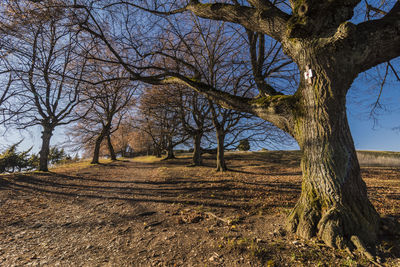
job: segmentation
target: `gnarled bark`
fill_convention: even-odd
[[[343,248],[349,246],[353,235],[357,237],[367,244],[371,245],[376,243],[379,225],[379,216],[368,199],[365,183],[361,179],[359,166],[346,118],[340,122],[335,118],[338,122],[334,124],[321,124],[310,121],[304,120],[301,127],[307,127],[302,136],[302,143],[303,156],[301,164],[303,176],[301,197],[289,217],[289,230],[306,239],[316,236],[321,239],[329,246]],[[329,112],[331,118],[340,115],[345,117],[345,111],[336,110]]]
[[[236,23],[256,32],[267,34],[281,43],[283,51],[299,66],[301,80],[299,88],[294,95],[288,96],[274,92],[268,88],[258,88],[265,94],[253,99],[231,95],[201,81],[169,71],[154,77],[145,76],[125,62],[103,35],[87,28],[89,32],[105,41],[110,50],[135,79],[154,84],[166,84],[175,83],[184,84],[205,95],[210,99],[224,107],[250,113],[273,123],[281,129],[291,134],[298,142],[303,152],[301,167],[303,172],[302,192],[299,201],[289,217],[288,228],[303,238],[318,237],[328,245],[334,247],[355,247],[365,250],[365,246],[374,244],[377,239],[380,218],[368,199],[365,184],[362,180],[353,142],[347,121],[345,104],[347,91],[358,74],[376,65],[400,56],[400,1],[395,2],[392,9],[382,18],[355,25],[347,20],[352,19],[354,9],[361,0],[336,0],[328,1],[306,0],[289,0],[292,8],[290,15],[272,5],[271,1],[249,0],[250,6],[246,5],[218,3],[204,4],[194,0],[185,7],[169,14],[190,10],[199,17]],[[303,76],[307,65],[313,70],[313,78],[307,82]],[[257,86],[267,86],[261,81],[257,81]]]
[[[303,152],[301,164],[303,176],[301,196],[288,220],[288,229],[303,238],[307,239],[316,236],[332,247],[345,248],[356,247],[366,251],[366,246],[376,244],[380,220],[378,214],[368,199],[366,187],[360,176],[360,169],[354,145],[348,124],[345,105],[346,101],[346,93],[353,79],[351,72],[347,75],[336,76],[336,71],[331,71],[325,67],[326,58],[313,57],[308,59],[313,62],[314,77],[309,81],[303,80],[299,92],[303,95],[295,122],[294,136],[298,142]]]

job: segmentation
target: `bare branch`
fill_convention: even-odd
[[[357,73],[367,70],[381,63],[387,62],[399,56],[400,56],[400,1],[397,1],[389,12],[385,16],[380,19],[363,22],[356,26],[351,35],[352,42],[354,43],[353,47],[353,51],[357,51],[356,64],[357,70],[356,68]]]
[[[391,69],[393,73],[399,82],[400,82],[400,76],[399,75],[393,66],[390,62],[390,61],[387,63],[388,65]]]
[[[380,100],[380,99],[382,95],[383,89],[386,82],[387,77],[389,72],[389,62],[386,66],[385,73],[381,83],[380,90],[377,98],[370,112],[370,118],[371,118],[375,117],[376,111],[376,109],[381,107]]]
[[[124,1],[120,1],[104,6],[104,8],[108,8],[116,5],[120,5],[122,4],[134,7],[142,10],[148,12],[158,15],[163,15],[163,16],[176,14],[185,12],[186,10],[187,12],[187,8],[185,7],[173,10],[166,12],[145,8],[141,6],[134,4],[130,2]]]
[[[268,35],[277,40],[281,41],[286,30],[286,25],[290,17],[290,16],[274,6],[268,1],[262,1],[266,3],[263,4],[261,9],[252,7],[219,3],[211,4],[203,4],[197,1],[193,1],[187,6],[187,10],[189,10],[199,17],[236,23],[243,25],[246,28],[256,32],[261,32]],[[253,1],[256,5],[261,6],[261,1]]]

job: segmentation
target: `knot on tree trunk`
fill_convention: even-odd
[[[308,10],[309,10],[308,5],[307,3],[302,3],[298,8],[298,12],[297,12],[299,16],[305,16],[307,14]]]

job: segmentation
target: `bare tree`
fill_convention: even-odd
[[[161,153],[164,149],[167,153],[166,159],[170,159],[175,158],[173,150],[176,146],[183,143],[188,139],[182,129],[182,122],[180,118],[180,114],[177,108],[177,91],[170,87],[165,88],[158,86],[147,90],[142,94],[139,108],[138,129],[145,132],[153,141],[153,145],[156,156],[161,157]]]
[[[293,68],[287,67],[293,62],[282,54],[280,47],[276,42],[267,47],[263,35],[248,31],[248,45],[237,29],[225,26],[225,23],[209,21],[201,23],[198,17],[192,17],[193,25],[190,33],[195,36],[188,39],[188,34],[178,33],[176,34],[184,45],[186,54],[185,65],[188,61],[187,57],[191,57],[191,65],[199,75],[198,79],[210,86],[238,96],[254,96],[254,84],[251,78],[251,69],[240,63],[248,60],[241,52],[247,45],[250,49],[250,60],[256,84],[260,83],[270,77],[289,80],[293,80]],[[269,134],[273,137],[282,132],[275,128],[258,123],[251,119],[253,115],[223,108],[208,98],[212,122],[215,128],[217,144],[217,171],[223,171],[227,170],[224,158],[224,148],[237,141],[235,137],[247,132],[256,135],[261,130],[270,130],[270,133],[263,132],[264,139]],[[231,138],[229,143],[225,144],[225,139],[228,134]],[[178,57],[177,64],[181,63]],[[174,54],[169,56],[173,58]]]
[[[107,146],[112,160],[116,160],[116,154],[111,139],[112,134],[118,129],[120,124],[127,112],[133,105],[135,101],[135,97],[136,86],[126,78],[124,71],[119,65],[115,66],[116,65],[96,63],[90,65],[91,80],[92,84],[87,86],[82,93],[82,98],[86,99],[77,107],[78,111],[82,111],[87,114],[72,128],[72,134],[74,141],[84,145],[93,144],[93,151],[92,164],[99,164],[100,149],[104,138],[107,142]]]
[[[125,115],[120,124],[117,130],[113,132],[112,136],[113,143],[116,151],[118,151],[122,158],[123,157],[131,157],[135,151],[134,152],[134,148],[133,144],[135,140],[136,139],[137,139],[135,132],[135,128],[133,126],[131,121],[134,120],[129,116]]]
[[[29,6],[17,4],[9,6],[14,12],[5,15],[13,16],[13,20],[3,19],[3,26],[6,25],[10,29],[5,40],[3,39],[4,46],[10,54],[9,59],[9,67],[16,77],[13,85],[17,88],[23,88],[23,93],[20,93],[13,98],[13,109],[9,111],[15,115],[14,124],[19,129],[24,129],[39,124],[42,128],[42,144],[40,152],[40,161],[39,170],[48,171],[48,158],[50,142],[54,129],[58,126],[68,124],[79,119],[74,109],[80,101],[79,94],[86,65],[86,61],[78,44],[82,41],[79,32],[73,31],[70,26],[69,20],[63,17],[67,14],[61,9],[57,9],[29,14]],[[13,24],[6,24],[10,20]]]
[[[0,117],[1,115],[0,123],[6,126],[7,121],[11,120],[14,117],[12,116],[18,114],[15,111],[11,113],[12,101],[13,98],[19,94],[19,91],[12,87],[14,80],[12,73],[7,70],[6,70],[0,73]]]
[[[181,122],[182,127],[186,134],[192,138],[193,142],[193,147],[192,166],[200,166],[203,164],[202,157],[202,139],[206,133],[212,131],[212,125],[210,113],[210,106],[207,99],[203,96],[184,86],[177,86],[179,97],[177,103],[179,110],[179,115]]]

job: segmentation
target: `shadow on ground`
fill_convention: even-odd
[[[273,201],[267,205],[263,204],[264,208],[286,208],[294,203],[293,199],[300,194],[300,186],[299,182],[262,181],[249,179],[234,179],[228,175],[220,179],[215,179],[212,175],[204,177],[180,177],[175,175],[167,177],[148,177],[139,171],[145,168],[155,172],[160,166],[185,166],[187,161],[181,160],[151,164],[121,162],[97,165],[97,172],[90,168],[75,175],[69,175],[61,173],[39,173],[17,174],[5,179],[0,177],[0,187],[35,194],[39,193],[54,196],[89,198],[119,200],[142,203],[147,202],[192,205],[247,210],[261,204],[256,202],[250,203],[255,196],[262,197],[270,194],[280,196],[291,196],[288,201],[277,202]],[[111,178],[101,173],[102,169],[119,168],[121,164],[129,165],[129,175],[122,176],[115,173]],[[247,172],[236,171],[243,174]],[[199,167],[205,169],[210,167]]]

